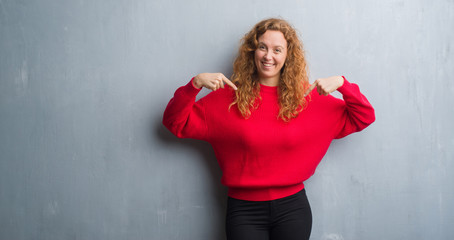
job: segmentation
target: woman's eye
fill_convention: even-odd
[[[281,49],[277,49],[274,51],[280,53],[281,51]]]
[[[263,46],[259,46],[259,49],[263,49],[262,50],[266,48]]]

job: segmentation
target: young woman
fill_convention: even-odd
[[[343,75],[317,79],[311,86],[309,83],[302,44],[292,26],[283,19],[266,19],[256,24],[252,30],[244,36],[233,67],[234,73],[230,81],[222,73],[202,73],[192,78],[188,84],[177,89],[164,112],[163,124],[177,137],[198,139],[208,141],[212,146],[223,174],[221,182],[229,188],[226,222],[227,239],[269,240],[309,239],[312,222],[312,217],[303,182],[311,176],[324,155],[333,139],[343,137],[366,128],[375,120],[374,109],[356,85],[347,81]],[[214,91],[195,103],[196,96],[203,86]],[[343,96],[343,100],[328,95],[337,89]]]

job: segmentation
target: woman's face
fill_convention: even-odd
[[[281,70],[285,62],[287,54],[287,43],[282,32],[272,30],[268,30],[258,38],[258,46],[255,52],[255,63],[259,77],[261,81],[266,80],[272,80],[272,82],[277,84],[279,80]]]

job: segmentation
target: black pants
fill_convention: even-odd
[[[304,240],[309,239],[312,225],[312,216],[310,206],[306,195],[305,188],[302,191],[287,197],[269,201],[250,201],[240,200],[229,197],[228,201],[226,221],[226,232],[228,240]]]

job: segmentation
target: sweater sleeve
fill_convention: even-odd
[[[177,89],[173,97],[169,102],[163,114],[163,124],[176,136],[180,138],[192,138],[202,140],[206,140],[207,134],[207,129],[205,109],[203,101],[195,101],[197,95],[201,90],[194,87],[192,80],[189,83]]]
[[[372,106],[364,95],[360,91],[358,85],[348,82],[346,78],[342,76],[344,79],[344,83],[338,90],[343,96],[345,104],[345,110],[342,117],[341,122],[341,127],[335,138],[341,138],[355,132],[361,131],[375,121],[375,112]]]

